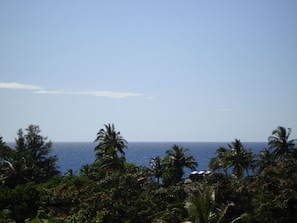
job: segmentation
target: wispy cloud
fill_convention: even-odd
[[[33,85],[23,84],[18,83],[14,82],[7,83],[3,82],[0,82],[0,88],[13,89],[17,89],[32,90],[36,90],[41,89],[41,87]]]
[[[65,89],[59,90],[48,90],[38,86],[18,83],[12,82],[10,83],[0,82],[0,88],[12,89],[27,90],[34,90],[33,93],[38,94],[57,94],[78,95],[85,95],[102,97],[115,98],[121,99],[122,98],[132,97],[139,96],[143,96],[143,95],[139,93],[125,92],[107,91],[101,90],[63,90]]]
[[[40,94],[59,94],[78,95],[87,95],[103,97],[116,98],[125,98],[135,96],[142,96],[142,94],[138,93],[120,92],[107,91],[89,90],[82,91],[64,90],[42,90],[44,89],[36,91],[33,93]]]

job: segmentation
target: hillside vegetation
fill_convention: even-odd
[[[163,157],[152,157],[148,168],[126,162],[125,153],[128,143],[115,128],[114,124],[107,124],[98,131],[95,141],[98,145],[94,148],[95,162],[89,165],[82,166],[77,176],[70,169],[65,175],[61,175],[56,164],[58,157],[50,155],[52,142],[42,135],[39,126],[31,125],[24,130],[20,129],[17,135],[15,148],[10,148],[0,136],[0,222],[6,223],[19,222],[39,223],[86,222],[86,223],[101,222],[179,223],[186,222],[198,223],[263,222],[275,222],[280,223],[297,222],[297,150],[294,144],[295,140],[290,139],[291,128],[277,127],[268,138],[269,148],[265,148],[258,154],[254,154],[245,148],[239,139],[235,139],[227,148],[219,147],[210,162],[206,173],[192,174],[187,179],[183,179],[185,167],[195,171],[198,164],[188,149],[177,145],[172,145],[172,149],[167,151]]]

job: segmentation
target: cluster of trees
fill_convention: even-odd
[[[209,222],[297,222],[297,150],[294,146],[294,140],[289,139],[291,130],[279,126],[268,139],[269,148],[262,150],[259,154],[255,154],[245,149],[242,143],[237,139],[229,144],[227,148],[218,148],[214,157],[209,164],[209,169],[212,173],[200,178],[183,179],[184,168],[195,170],[198,165],[189,150],[177,145],[173,145],[171,150],[167,151],[162,159],[158,156],[152,158],[148,168],[126,162],[125,153],[127,142],[115,128],[113,124],[108,124],[98,131],[95,141],[99,144],[95,147],[95,162],[81,167],[79,175],[69,174],[62,176],[56,165],[57,157],[50,155],[51,142],[47,138],[40,135],[40,130],[38,126],[31,125],[27,128],[25,135],[20,128],[16,142],[16,147],[12,150],[0,137],[0,222],[135,222],[150,222],[169,223],[193,222],[198,223]]]
[[[108,173],[111,171],[120,171],[125,170],[125,166],[126,162],[124,149],[127,148],[127,141],[122,137],[120,133],[115,130],[114,124],[106,124],[104,128],[100,129],[95,140],[99,144],[95,147],[96,155],[96,165],[98,165],[100,169]],[[164,159],[162,159],[158,156],[151,159],[150,166],[151,166],[150,175],[155,176],[158,182],[161,177],[164,185],[167,186],[175,184],[181,181],[184,174],[184,167],[194,170],[198,165],[193,156],[189,155],[189,150],[177,145],[173,145],[172,150],[166,151],[166,155]],[[86,172],[90,172],[90,165],[83,166],[81,171]],[[93,168],[93,171],[97,172],[96,168]]]
[[[18,129],[17,137],[15,141],[15,150],[6,145],[1,136],[0,137],[0,175],[0,179],[1,183],[7,186],[12,187],[29,182],[34,182],[39,183],[44,182],[50,179],[59,173],[58,169],[56,165],[57,157],[55,156],[50,156],[52,143],[51,140],[47,142],[47,138],[40,135],[41,130],[40,130],[39,126],[34,125],[30,125],[26,130],[25,135],[22,129]]]

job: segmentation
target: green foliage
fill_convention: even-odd
[[[235,174],[238,178],[242,178],[244,175],[244,171],[248,171],[252,166],[253,161],[253,157],[252,153],[246,150],[240,141],[241,140],[235,139],[236,140],[229,145],[230,151],[229,156],[228,158],[231,165],[232,167],[233,165],[233,174]]]
[[[34,183],[30,183],[23,185],[19,185],[12,189],[7,187],[0,188],[0,209],[3,210],[9,210],[11,214],[10,217],[17,222],[23,221],[27,218],[35,216],[37,210],[40,204],[40,195]]]
[[[16,150],[9,149],[3,142],[1,137],[0,148],[0,165],[1,181],[2,185],[10,186],[12,188],[20,184],[24,184],[31,181],[38,182],[44,182],[54,176],[60,174],[56,166],[57,156],[49,156],[51,149],[52,142],[50,141],[46,142],[47,138],[40,135],[41,129],[37,126],[33,125],[29,125],[26,130],[26,134],[24,134],[21,128],[18,132],[18,136],[16,139]]]
[[[44,184],[39,187],[44,210],[57,218],[63,218],[63,222],[73,222],[75,218],[79,222],[151,222],[156,218],[158,213],[167,209],[171,202],[177,202],[185,199],[186,195],[183,186],[163,188],[157,183],[144,176],[147,174],[142,168],[137,168],[133,165],[129,165],[125,174],[115,171],[105,176],[100,181],[93,181],[86,177],[79,176],[65,177],[60,181],[56,180],[56,185],[50,183]],[[84,220],[89,218],[89,221]]]
[[[208,168],[214,171],[218,171],[223,170],[226,176],[227,174],[228,169],[231,165],[231,163],[229,160],[229,154],[227,149],[223,147],[220,147],[216,152],[216,157],[215,157],[211,159]]]
[[[15,221],[11,218],[12,216],[12,211],[8,209],[2,209],[4,210],[0,211],[0,222],[3,223],[15,223]]]
[[[215,193],[214,189],[210,186],[205,186],[202,184],[197,184],[188,189],[190,189],[190,195],[186,202],[186,208],[189,214],[189,219],[194,222],[204,223],[217,222],[219,218],[224,217],[221,215],[225,214],[225,210],[226,206],[220,209],[216,206],[215,197]],[[219,210],[224,210],[222,211],[217,211]],[[223,212],[222,214],[219,212]]]
[[[111,169],[111,170],[115,169],[120,170],[123,168],[123,163],[125,160],[125,154],[124,150],[127,146],[127,141],[121,136],[120,132],[116,132],[114,125],[115,124],[106,124],[104,129],[100,129],[94,142],[98,142],[98,144],[95,148],[96,154],[96,161],[100,161],[100,167],[108,170]],[[119,152],[122,156],[123,157],[119,158],[118,154]]]
[[[290,140],[289,139],[291,133],[291,129],[289,128],[286,130],[284,127],[280,126],[276,129],[272,131],[272,135],[268,138],[268,142],[271,150],[273,150],[271,156],[272,154],[273,159],[277,161],[283,161],[286,157],[288,154],[290,150],[294,148],[294,141],[296,141],[296,139]]]
[[[162,165],[164,165],[164,170],[162,176],[163,184],[166,186],[174,185],[181,181],[182,178],[184,174],[184,167],[194,170],[198,165],[193,156],[189,155],[188,152],[190,150],[184,148],[177,145],[173,145],[172,150],[170,150],[166,151],[166,155],[165,157],[162,161]]]
[[[253,169],[255,160],[254,162],[254,156],[251,152],[246,150],[240,141],[241,140],[235,139],[235,141],[228,145],[229,149],[224,148],[222,147],[220,148],[216,151],[217,157],[211,159],[211,161],[209,165],[209,168],[214,171],[222,169],[226,175],[229,168],[233,168],[232,170],[233,174],[239,178],[242,178],[244,175],[244,171],[248,172],[251,169]]]
[[[297,216],[297,190],[296,192],[297,184],[297,175],[296,171],[297,163],[297,160],[289,160],[285,162],[284,161],[280,163],[274,167],[270,166],[264,169],[260,174],[253,177],[253,180],[248,189],[254,193],[253,202],[253,207],[255,219],[258,221],[267,222],[296,222]]]
[[[178,169],[172,166],[167,166],[166,170],[163,172],[162,177],[162,181],[164,186],[169,186],[174,185],[180,182],[183,175],[183,171],[179,168]]]
[[[182,221],[188,217],[188,215],[183,202],[177,202],[175,203],[171,203],[168,205],[166,210],[160,213],[160,217],[157,217],[159,218],[154,221],[156,222],[164,222],[177,223],[184,222]]]
[[[293,144],[289,146],[282,157],[272,155],[277,147],[262,151],[258,156],[257,165],[257,171],[251,176],[245,176],[243,172],[254,167],[254,155],[244,149],[239,140],[235,140],[228,148],[219,148],[210,164],[214,172],[198,181],[183,185],[183,168],[196,168],[195,161],[182,147],[174,145],[171,151],[167,151],[164,159],[151,159],[151,170],[127,162],[119,149],[115,154],[116,144],[103,140],[100,148],[97,152],[104,152],[111,157],[116,158],[116,163],[104,166],[110,160],[102,156],[96,162],[82,167],[78,175],[72,174],[63,176],[57,175],[42,178],[35,171],[28,161],[34,157],[41,164],[39,168],[43,169],[42,160],[47,159],[45,137],[39,137],[38,128],[31,127],[30,133],[28,137],[19,130],[16,150],[9,149],[0,137],[0,150],[1,180],[7,184],[0,186],[0,222],[6,223],[23,222],[31,223],[114,222],[126,223],[131,222],[149,223],[154,222],[178,223],[187,221],[196,222],[220,223],[247,222],[257,223],[264,222],[296,222],[297,216],[297,154]],[[106,129],[98,135],[99,139],[121,139],[119,132],[115,132],[113,126],[105,125]],[[29,155],[38,145],[42,152],[38,155]],[[158,177],[162,176],[163,185],[153,181],[152,176]],[[8,172],[11,163],[15,171]],[[287,132],[284,138],[288,140]],[[27,141],[32,141],[29,147]]]
[[[162,165],[162,160],[159,156],[155,156],[157,157],[151,158],[151,160],[149,164],[151,168],[152,175],[156,178],[158,183],[160,182],[160,178],[161,178],[164,172],[165,167],[166,166]]]
[[[2,165],[4,161],[4,160],[8,159],[10,155],[12,150],[11,149],[9,146],[7,146],[2,137],[1,135],[0,138],[0,164]]]

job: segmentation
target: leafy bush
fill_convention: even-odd
[[[22,222],[27,218],[31,218],[36,215],[37,210],[40,205],[40,195],[34,183],[28,183],[24,185],[19,185],[12,189],[7,187],[1,188],[0,189],[0,209],[3,210],[8,210],[10,211],[5,213],[11,213],[11,218],[17,222]]]

